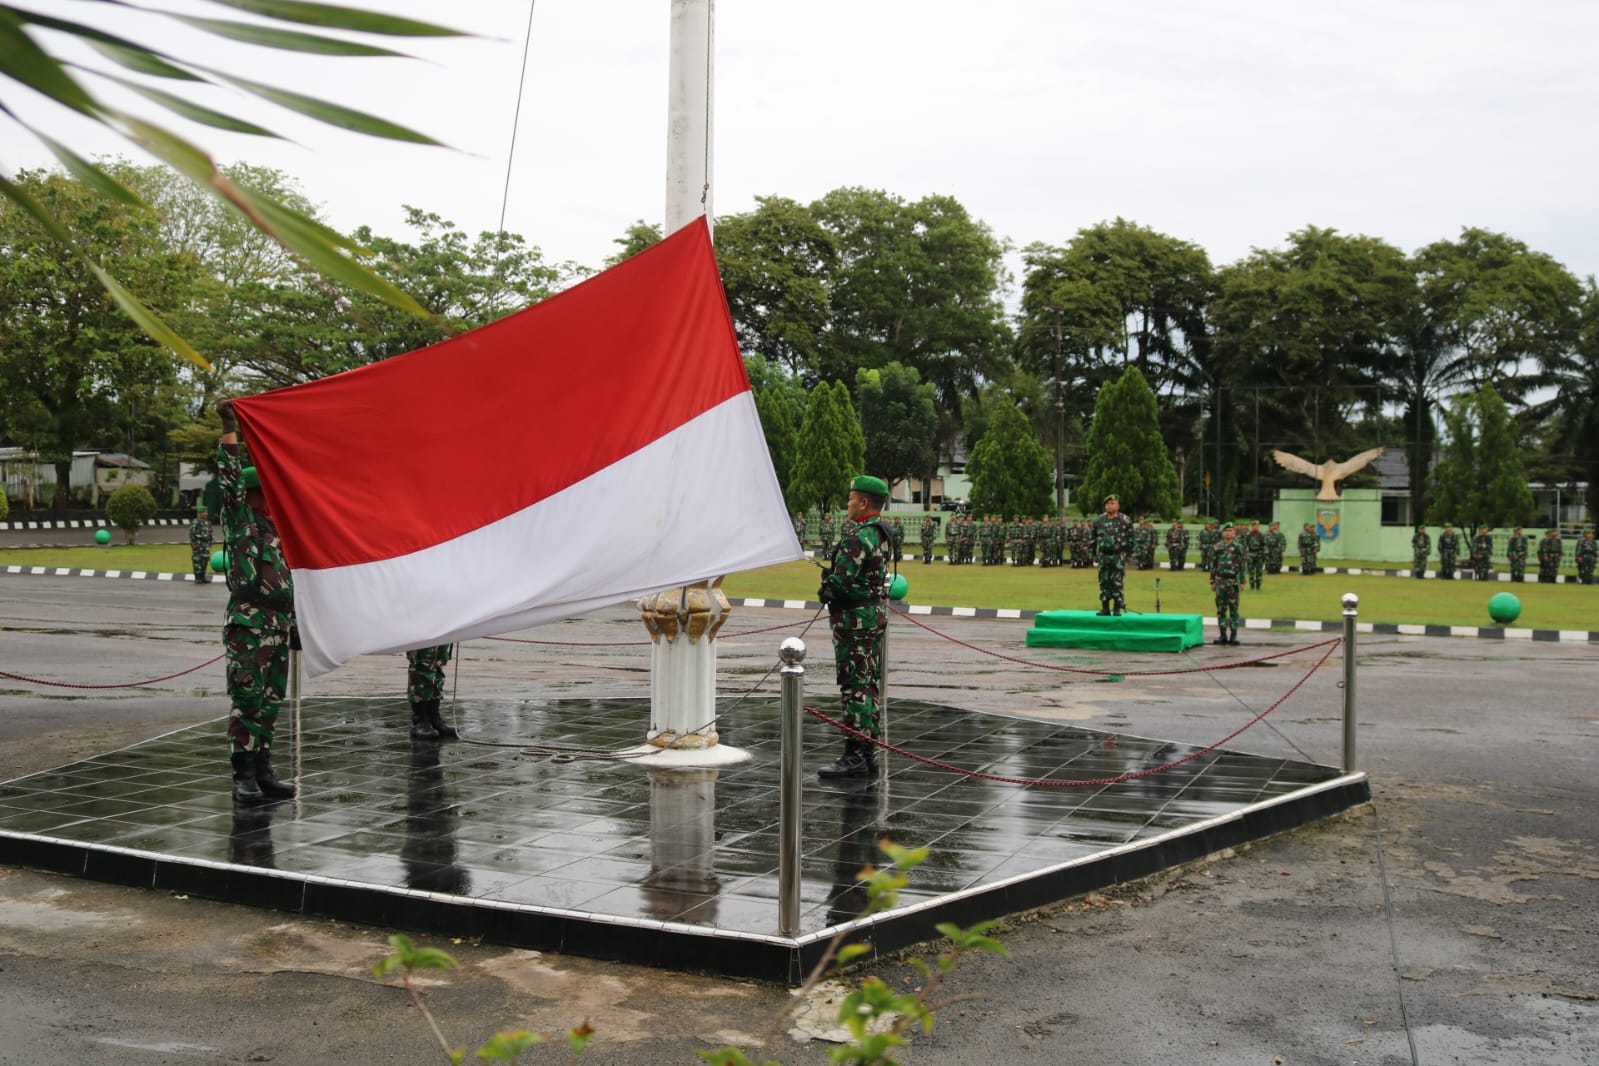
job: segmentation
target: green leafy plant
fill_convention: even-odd
[[[1009,956],[1004,945],[987,934],[995,922],[982,922],[965,929],[948,922],[935,927],[950,941],[950,948],[939,953],[932,963],[918,958],[909,962],[922,976],[922,985],[911,992],[897,992],[880,979],[869,975],[842,1000],[837,1018],[850,1034],[850,1040],[829,1052],[831,1063],[854,1063],[860,1066],[896,1066],[895,1050],[906,1045],[912,1026],[930,1032],[937,1011],[971,996],[935,1000],[945,977],[954,972],[959,956],[976,950]],[[905,848],[885,839],[879,846],[889,862],[885,868],[866,867],[859,874],[867,901],[863,917],[891,909],[909,880],[909,873],[927,859],[931,848]],[[872,950],[867,944],[846,944],[849,930],[842,930],[832,940],[792,1002],[797,1004],[824,979]],[[755,1062],[737,1047],[728,1046],[713,1051],[699,1050],[698,1055],[713,1066],[780,1066],[774,1061]],[[773,1020],[761,1042],[768,1043],[793,1009],[792,1005]]]
[[[418,946],[406,935],[396,934],[387,940],[394,951],[374,966],[374,974],[380,981],[399,971],[402,985],[425,1020],[430,1032],[448,1061],[454,1066],[466,1062],[466,1047],[451,1047],[432,1012],[428,1009],[412,979],[414,973],[427,970],[448,972],[459,967],[451,954],[439,949]],[[494,1033],[474,1053],[475,1061],[517,1063],[530,1047],[548,1042],[550,1037],[525,1030],[508,1030]],[[571,1061],[576,1061],[595,1032],[586,1019],[582,1024],[569,1030],[566,1035]]]
[[[168,112],[201,126],[276,139],[275,131],[244,118],[199,105],[191,99],[196,88],[218,86],[238,90],[278,107],[342,129],[392,140],[431,145],[440,143],[407,127],[315,97],[248,79],[207,61],[207,54],[183,55],[107,31],[94,23],[0,3],[0,90],[21,85],[117,133],[219,199],[323,275],[424,317],[426,313],[412,298],[359,263],[360,245],[278,199],[232,181],[201,148],[145,117],[104,102],[97,93],[103,87],[130,90]],[[291,0],[208,0],[221,13],[241,12],[259,21],[204,16],[147,6],[113,5],[159,32],[163,20],[239,44],[296,53],[352,58],[402,55],[360,39],[365,34],[404,38],[462,36],[455,31],[428,23],[338,5]],[[0,193],[31,216],[57,243],[83,260],[122,310],[156,341],[205,370],[210,363],[80,246],[74,235],[38,197],[0,173]],[[102,196],[127,207],[150,211],[144,200],[121,180],[0,103],[0,111],[29,130],[72,174]],[[52,52],[51,45],[64,41],[86,47],[111,66],[102,68]]]
[[[107,516],[112,523],[124,531],[127,545],[135,544],[138,529],[157,513],[157,503],[149,491],[141,485],[125,484],[107,496],[106,507]]]

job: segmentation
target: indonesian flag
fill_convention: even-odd
[[[742,363],[704,219],[611,269],[521,312],[426,348],[325,379],[240,399],[234,407],[294,573],[296,613],[307,669],[314,677],[360,654],[394,652],[528,627],[716,575],[800,558]]]

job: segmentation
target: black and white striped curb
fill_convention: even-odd
[[[0,521],[0,532],[11,531],[62,529],[83,529],[114,528],[106,518],[93,519],[48,521]],[[144,521],[143,526],[188,526],[193,519],[181,518],[154,518]]]
[[[1543,642],[1599,643],[1599,631],[1530,629],[1511,627],[1489,627],[1356,622],[1356,633],[1441,637],[1469,637],[1491,639],[1527,639]],[[1030,609],[987,608],[910,605],[899,609],[908,615],[921,616],[1030,621],[1042,612]],[[1316,633],[1343,633],[1342,621],[1314,621],[1271,619],[1245,619],[1242,628],[1256,630],[1292,630]],[[734,599],[729,602],[736,607],[761,608],[782,608],[817,611],[823,606],[817,601],[750,598]],[[1202,619],[1205,625],[1214,626],[1217,620],[1207,616]]]
[[[1599,631],[1530,629],[1513,627],[1489,627],[1357,622],[1357,632],[1370,634],[1497,639],[1525,639],[1542,642],[1585,643],[1599,644]],[[98,578],[123,578],[154,581],[194,583],[194,575],[132,570],[105,570],[10,565],[0,568],[0,574],[16,575]],[[1026,609],[909,605],[899,609],[912,616],[1029,621],[1042,612]],[[1316,633],[1342,633],[1342,622],[1271,619],[1245,619],[1242,627],[1251,630],[1293,630]],[[824,606],[816,601],[757,598],[729,598],[734,607],[773,608],[818,611]],[[1207,616],[1203,618],[1204,625],[1215,625],[1215,619]],[[212,583],[226,588],[220,578],[214,578]]]

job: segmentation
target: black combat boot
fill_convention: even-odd
[[[427,700],[411,705],[412,719],[410,730],[410,737],[414,740],[440,740],[440,734],[434,727],[427,710]]]
[[[1121,616],[1125,608],[1124,601],[1118,598],[1114,600],[1111,614],[1114,616]]]
[[[429,724],[438,737],[444,739],[458,739],[458,731],[445,721],[442,717],[439,700],[429,700],[423,702],[418,706],[425,712]]]
[[[292,784],[282,781],[276,774],[270,763],[270,749],[262,748],[253,752],[256,782],[260,791],[266,798],[273,799],[289,798],[295,795],[296,790]]]
[[[254,753],[249,751],[234,751],[230,757],[232,772],[232,793],[234,801],[244,803],[259,803],[265,801],[265,796],[257,782]]]
[[[869,772],[869,763],[875,766],[875,759],[871,757],[868,745],[855,737],[846,735],[843,754],[834,762],[819,767],[817,772],[820,778],[864,776]]]
[[[1107,598],[1101,598],[1101,608],[1097,613],[1098,616],[1110,616],[1111,612],[1110,607],[1110,600]]]

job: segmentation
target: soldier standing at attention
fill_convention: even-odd
[[[1138,523],[1137,530],[1137,565],[1139,570],[1148,570],[1154,568],[1155,561],[1154,557],[1157,540],[1157,536],[1152,521],[1145,519]]]
[[[1492,559],[1492,539],[1490,526],[1483,525],[1472,539],[1471,561],[1474,579],[1478,581],[1488,581],[1490,572]]]
[[[829,609],[842,711],[848,726],[871,737],[882,736],[879,704],[882,669],[883,637],[887,627],[883,589],[888,571],[888,535],[879,518],[889,492],[885,481],[862,475],[851,482],[848,507],[853,531],[840,540],[823,575],[818,597]],[[846,733],[843,753],[836,761],[818,768],[819,777],[865,776],[877,772],[875,747],[868,741]]]
[[[1171,570],[1176,571],[1182,571],[1186,564],[1186,556],[1189,545],[1189,535],[1179,517],[1168,530],[1165,539]]]
[[[1238,645],[1238,638],[1240,584],[1248,563],[1247,550],[1243,543],[1236,539],[1236,531],[1232,523],[1225,523],[1219,533],[1219,539],[1213,552],[1209,579],[1215,598],[1219,634],[1214,643],[1221,645]]]
[[[1200,569],[1208,572],[1214,555],[1215,547],[1221,540],[1214,521],[1205,524],[1199,535],[1200,563]]]
[[[1599,561],[1599,543],[1595,539],[1595,533],[1593,527],[1586,527],[1575,547],[1575,560],[1579,584],[1594,585],[1596,561]]]
[[[796,512],[794,516],[793,527],[795,535],[803,551],[805,548],[807,527],[806,516],[801,512]]]
[[[226,681],[231,707],[227,728],[234,800],[252,804],[295,795],[294,787],[278,778],[269,761],[276,722],[286,690],[294,604],[292,577],[254,467],[240,468],[238,427],[231,400],[223,399],[217,406],[223,427],[218,450],[218,479],[221,492],[221,520],[229,564],[227,580],[230,591],[223,633],[226,662]]]
[[[1445,580],[1454,580],[1456,564],[1459,551],[1459,537],[1451,523],[1446,523],[1439,539],[1440,568],[1439,577]]]
[[[1417,524],[1411,541],[1412,553],[1412,577],[1419,579],[1424,578],[1431,547],[1431,538],[1424,524]]]
[[[892,553],[892,557],[897,560],[901,554],[905,538],[903,520],[896,516],[890,522],[890,529],[893,537],[894,545]]]
[[[819,524],[820,554],[825,557],[830,556],[834,540],[834,525],[832,516],[830,511],[823,511]]]
[[[1273,521],[1265,535],[1266,539],[1267,563],[1266,567],[1267,573],[1274,575],[1281,573],[1287,545],[1286,538],[1280,528],[1280,522]]]
[[[1563,555],[1563,543],[1558,528],[1551,528],[1539,542],[1537,557],[1539,565],[1539,583],[1557,583],[1558,571]]]
[[[188,530],[194,579],[197,584],[210,582],[209,564],[212,547],[212,532],[210,520],[206,506],[200,503]]]
[[[934,545],[938,530],[938,523],[936,518],[931,515],[926,515],[923,520],[920,531],[920,539],[922,550],[922,562],[931,564]]]
[[[1512,533],[1507,543],[1507,558],[1510,569],[1511,581],[1515,583],[1523,583],[1528,555],[1528,541],[1520,525],[1513,527]]]
[[[1094,541],[1098,558],[1098,577],[1101,606],[1098,616],[1121,615],[1125,607],[1124,592],[1124,575],[1126,559],[1134,549],[1132,525],[1128,517],[1119,513],[1119,497],[1113,494],[1105,497],[1104,512],[1094,520]]]
[[[445,686],[445,668],[452,656],[453,645],[446,644],[407,651],[407,695],[412,714],[410,737],[417,740],[455,739],[458,731],[443,721],[440,708]]]
[[[1244,539],[1247,561],[1249,584],[1252,590],[1262,589],[1265,562],[1266,546],[1265,536],[1260,529],[1258,521],[1253,521]]]
[[[1319,537],[1313,524],[1306,523],[1297,541],[1301,564],[1300,568],[1302,576],[1316,573],[1317,556],[1319,551]]]

